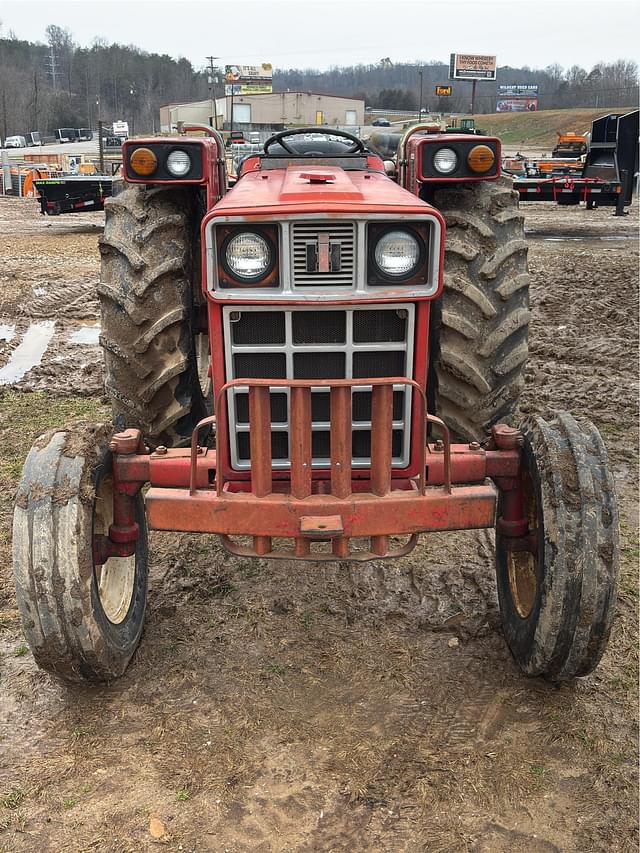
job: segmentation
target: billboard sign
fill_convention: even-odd
[[[267,84],[263,83],[225,83],[225,95],[246,95],[272,93],[272,87],[271,83]]]
[[[435,92],[436,96],[452,96],[452,86],[436,85]]]
[[[497,102],[496,111],[499,112],[514,112],[537,111],[538,107],[538,98],[499,98]]]
[[[272,83],[273,71],[271,63],[263,63],[259,65],[226,65],[224,76],[225,84],[257,84],[271,87]]]
[[[520,97],[529,98],[537,98],[539,93],[539,88],[538,84],[514,84],[502,85],[502,84],[497,87],[498,98],[516,98]]]
[[[496,80],[496,56],[463,54],[450,54],[450,60],[449,79],[472,80]]]
[[[128,136],[129,132],[129,127],[127,121],[115,121],[112,126],[113,136]]]

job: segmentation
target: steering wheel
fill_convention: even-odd
[[[294,145],[293,149],[285,140],[286,138],[303,134],[316,134],[320,133],[328,137],[335,136],[347,139],[353,143],[347,148],[345,154],[364,153],[366,149],[363,141],[354,135],[338,129],[333,129],[321,128],[317,127],[295,128],[283,131],[273,135],[264,144],[264,153],[269,155],[269,150],[273,145],[278,144],[289,154],[293,156],[326,156],[326,152],[314,151],[299,152]]]

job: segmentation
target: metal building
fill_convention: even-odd
[[[279,129],[286,126],[296,126],[327,125],[354,128],[364,124],[364,100],[310,92],[283,92],[227,96],[215,99],[217,118],[213,118],[213,100],[168,105],[160,108],[160,132],[172,132],[179,121],[190,121],[214,125],[220,129]],[[231,119],[233,110],[233,128]]]

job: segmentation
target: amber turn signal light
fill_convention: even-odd
[[[157,169],[157,159],[153,151],[148,148],[140,147],[132,153],[129,161],[131,170],[138,175],[145,176],[151,175]]]
[[[492,149],[485,145],[477,145],[472,148],[468,155],[467,160],[468,165],[471,170],[477,173],[486,173],[492,168],[495,162],[495,155]]]

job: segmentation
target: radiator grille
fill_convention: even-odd
[[[355,256],[356,224],[345,222],[319,224],[309,221],[293,223],[291,241],[292,260],[291,261],[293,287],[352,287],[355,283]],[[330,249],[329,256],[331,269],[324,271],[314,270],[314,262],[321,237],[328,240]]]
[[[335,308],[289,308],[279,311],[265,310],[257,306],[224,309],[227,378],[319,379],[412,376],[414,323],[414,306],[410,304],[388,306]],[[232,466],[238,470],[250,469],[250,448],[248,390],[244,388],[230,389],[228,410]],[[371,389],[359,387],[352,392],[353,468],[365,468],[370,465]],[[395,386],[393,401],[392,465],[397,468],[407,467],[409,458],[411,391],[405,386]],[[312,393],[312,450],[314,468],[328,467],[330,457],[329,406],[329,389],[313,388]],[[288,468],[288,391],[274,388],[271,395],[272,451],[274,469]]]

